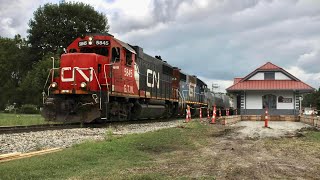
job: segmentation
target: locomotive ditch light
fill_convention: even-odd
[[[85,88],[87,85],[87,83],[86,82],[82,82],[80,85],[81,88]]]
[[[56,82],[52,82],[51,85],[52,88],[57,88],[57,86],[58,86]]]

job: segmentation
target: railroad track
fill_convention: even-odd
[[[4,134],[23,133],[32,132],[50,130],[68,129],[79,128],[106,128],[106,127],[122,125],[127,124],[140,124],[147,123],[162,122],[171,121],[169,120],[164,119],[161,119],[157,120],[145,120],[125,121],[119,121],[109,122],[97,124],[90,123],[90,124],[73,123],[55,124],[49,124],[31,125],[27,125],[7,126],[0,126],[0,134]]]
[[[72,124],[49,124],[31,125],[26,125],[8,126],[0,126],[0,134],[7,134],[16,133],[31,132],[49,130],[64,129],[79,128],[82,126],[78,123],[74,123]]]

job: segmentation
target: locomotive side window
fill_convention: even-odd
[[[131,52],[127,50],[126,51],[126,65],[131,66],[132,62],[132,52]]]
[[[120,48],[118,47],[113,47],[112,50],[112,62],[119,62],[120,60]]]
[[[180,79],[181,81],[185,81],[186,83],[186,75],[182,73],[180,73]]]

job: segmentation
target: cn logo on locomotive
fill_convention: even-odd
[[[80,69],[78,67],[74,67],[72,70],[72,67],[65,67],[61,68],[61,81],[64,82],[73,82],[75,79],[75,73],[76,71],[83,77],[85,81],[90,82],[93,80],[93,67],[88,68],[88,69],[90,73],[89,77]],[[69,78],[65,78],[65,73],[63,72],[68,71],[70,71],[73,70],[72,72],[72,76]]]
[[[160,83],[159,78],[160,80],[159,71],[157,74],[155,71],[148,69],[147,70],[147,87],[151,87],[151,88],[155,87],[155,84],[158,90],[160,87]],[[152,82],[148,81],[151,79],[152,79]],[[149,78],[150,77],[152,78]]]

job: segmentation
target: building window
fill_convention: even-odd
[[[266,108],[271,109],[276,109],[277,107],[277,98],[276,96],[271,94],[267,94],[267,95],[262,96],[262,104],[264,110]]]
[[[275,72],[265,72],[264,75],[264,80],[275,80]]]

